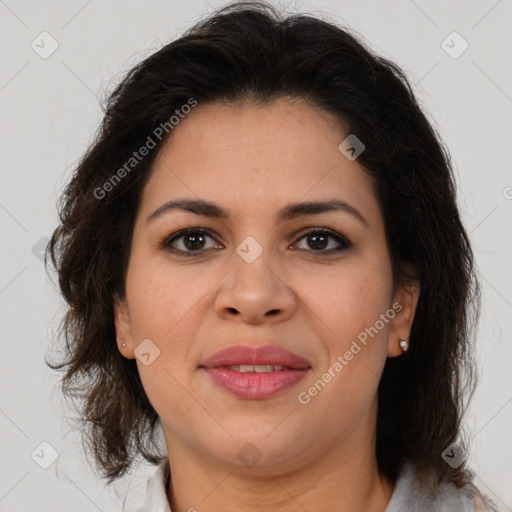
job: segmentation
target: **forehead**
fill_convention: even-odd
[[[143,194],[142,209],[156,208],[170,199],[180,197],[210,199],[230,205],[240,214],[260,206],[279,208],[283,203],[330,198],[337,196],[351,202],[356,208],[366,210],[375,199],[370,180],[362,166],[356,161],[349,161],[337,147],[349,135],[342,123],[303,101],[297,100],[289,101],[281,100],[265,106],[250,104],[198,104],[173,130],[170,136],[159,152]]]
[[[192,145],[200,146],[211,154],[226,150],[237,149],[247,151],[253,150],[263,156],[262,151],[267,150],[274,155],[292,150],[296,154],[305,154],[319,147],[319,141],[324,149],[333,145],[336,149],[344,132],[343,124],[332,116],[315,108],[302,100],[278,100],[268,105],[258,105],[248,102],[232,104],[214,103],[200,104],[177,125],[161,151],[162,156],[171,151],[175,153],[179,146],[188,148]],[[202,157],[200,153],[189,157]]]

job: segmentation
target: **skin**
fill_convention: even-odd
[[[124,357],[135,358],[135,348],[148,338],[161,352],[148,367],[136,359],[145,392],[161,419],[173,479],[167,495],[173,512],[247,511],[278,510],[285,512],[328,510],[345,511],[385,511],[395,485],[378,473],[375,454],[377,387],[387,357],[400,356],[399,338],[408,340],[419,293],[417,281],[394,289],[382,213],[369,179],[358,161],[349,161],[337,148],[349,133],[325,113],[300,100],[280,100],[267,106],[212,104],[200,104],[177,125],[158,156],[151,176],[144,189],[135,225],[126,283],[126,297],[115,304],[115,323],[119,349]],[[199,366],[204,359],[220,349],[236,344],[261,345],[269,343],[285,348],[311,361],[311,370],[299,384],[269,399],[255,400],[239,398],[216,386]],[[358,335],[377,321],[396,302],[403,307],[306,406],[298,402],[297,394],[310,388],[351,345]],[[364,214],[368,227],[345,211],[328,212],[276,223],[275,213],[288,203],[341,198]],[[166,201],[179,198],[206,199],[230,211],[230,219],[213,219],[182,211],[170,211],[149,223],[146,218]],[[212,231],[203,241],[175,240],[172,247],[200,255],[189,257],[173,254],[158,244],[181,229],[195,227]],[[327,238],[320,249],[305,235],[314,227],[328,228],[348,239],[353,247],[328,255],[328,249],[339,247],[337,239]],[[235,250],[250,235],[264,249],[259,258],[248,264]],[[236,455],[250,441],[262,457],[249,468]]]

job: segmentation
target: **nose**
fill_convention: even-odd
[[[294,314],[296,307],[296,298],[285,281],[286,277],[283,267],[271,262],[264,250],[260,256],[250,263],[241,258],[235,262],[234,268],[222,281],[214,303],[217,315],[223,319],[235,322],[249,324],[258,324],[271,322],[275,323],[287,320]]]

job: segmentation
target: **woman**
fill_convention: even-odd
[[[148,483],[144,511],[363,510],[367,511],[492,510],[492,504],[474,487],[459,426],[474,383],[470,339],[478,317],[479,291],[469,239],[460,219],[448,152],[418,106],[407,79],[396,65],[374,54],[347,31],[306,15],[284,18],[268,4],[247,1],[224,8],[136,66],[110,96],[99,136],[77,167],[62,199],[61,222],[50,241],[49,253],[69,308],[63,323],[68,360],[51,368],[66,368],[62,389],[69,396],[80,396],[82,427],[99,471],[111,483],[125,474],[138,454],[159,467]],[[154,436],[161,430],[167,451],[162,453]]]

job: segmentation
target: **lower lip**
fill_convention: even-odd
[[[250,399],[263,399],[271,397],[293,386],[299,382],[310,369],[300,369],[259,373],[254,372],[244,373],[224,368],[203,368],[218,386],[239,397]]]

